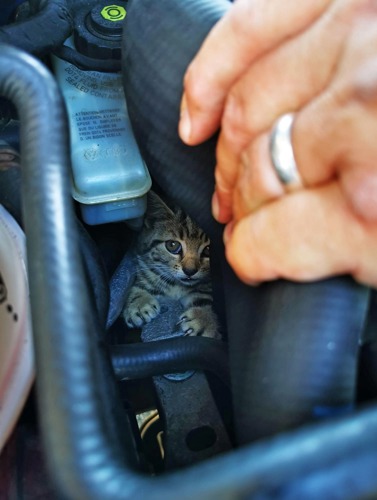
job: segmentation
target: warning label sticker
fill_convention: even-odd
[[[64,70],[66,74],[65,79],[66,83],[83,93],[95,97],[105,99],[118,99],[123,96],[123,91],[121,83],[121,77],[116,74],[105,74],[98,72],[94,72],[90,71],[84,72],[72,65],[68,65]]]
[[[117,109],[103,109],[105,110],[93,111],[84,111],[76,112],[74,116],[80,141],[91,140],[106,139],[118,137],[121,137],[126,130],[124,123]]]

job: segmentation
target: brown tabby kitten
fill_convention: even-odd
[[[205,233],[179,208],[172,210],[165,204],[157,194],[150,192],[148,196],[148,206],[142,231],[137,238],[136,247],[137,265],[135,281],[128,295],[123,315],[128,326],[138,328],[154,319],[160,312],[159,298],[167,296],[180,301],[184,309],[177,324],[177,330],[185,335],[194,336],[219,337],[217,319],[212,308],[212,290],[210,278],[209,246],[210,242]]]

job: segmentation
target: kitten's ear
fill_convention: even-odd
[[[150,227],[154,226],[156,221],[163,221],[170,220],[174,217],[174,213],[166,204],[155,192],[150,190],[147,197],[147,209],[144,221],[145,227]]]

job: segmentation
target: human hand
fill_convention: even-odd
[[[180,126],[181,138],[189,144],[196,144],[209,137],[221,123],[221,131],[217,147],[216,188],[213,204],[215,217],[221,222],[229,223],[224,235],[228,260],[241,278],[248,283],[284,277],[296,280],[309,280],[340,273],[350,273],[363,282],[377,286],[377,272],[374,256],[377,245],[377,85],[376,22],[377,10],[373,2],[365,0],[321,0],[300,5],[292,2],[238,0],[210,34],[188,70],[185,80],[184,110]],[[268,147],[271,128],[278,117],[292,111],[296,111],[292,139],[296,162],[305,188],[288,194],[272,167]]]

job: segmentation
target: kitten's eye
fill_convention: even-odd
[[[180,253],[182,249],[182,245],[177,241],[173,240],[168,240],[165,244],[166,249],[171,253],[174,254],[178,254]]]
[[[206,258],[210,257],[210,246],[208,245],[203,249],[202,253],[202,257],[206,257]]]

